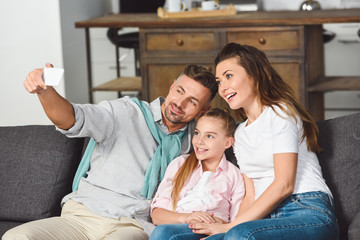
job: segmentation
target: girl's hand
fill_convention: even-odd
[[[232,228],[230,224],[213,223],[207,224],[209,223],[191,223],[188,227],[192,229],[194,233],[199,234],[212,235],[221,233],[225,233]]]
[[[220,218],[214,216],[213,219],[214,217],[215,223],[227,224],[225,223],[228,223]]]
[[[212,213],[207,213],[199,211],[198,212],[194,212],[186,215],[183,220],[184,223],[197,222],[202,223],[200,222],[207,223],[215,223],[216,221]]]

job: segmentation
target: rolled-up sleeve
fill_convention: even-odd
[[[61,129],[57,127],[56,128],[58,131],[65,135],[69,137],[79,137],[80,130],[82,129],[84,121],[84,113],[81,107],[75,104],[72,104],[74,110],[75,116],[75,123],[70,129],[66,130]]]

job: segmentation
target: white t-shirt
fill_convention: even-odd
[[[303,131],[302,126],[302,121],[298,118],[297,123],[293,118],[289,116],[278,107],[274,106],[274,110],[270,107],[266,107],[259,117],[253,122],[246,127],[247,121],[240,124],[235,133],[234,152],[241,170],[244,173],[253,180],[255,188],[255,199],[257,199],[268,187],[274,180],[274,175],[273,154],[280,153],[298,153],[298,162],[294,194],[313,191],[320,191],[332,195],[322,176],[321,168],[316,154],[307,150],[306,139],[301,141]]]

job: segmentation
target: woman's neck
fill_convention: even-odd
[[[257,101],[249,107],[245,109],[244,108],[247,118],[248,116],[248,120],[247,125],[248,125],[255,121],[261,114],[265,108],[265,106],[261,105],[259,101]]]

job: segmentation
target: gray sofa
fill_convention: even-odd
[[[16,127],[0,127],[0,236],[2,236],[8,229],[28,221],[59,215],[61,210],[60,203],[62,197],[71,191],[72,180],[80,160],[84,143],[84,139],[80,138],[70,139],[55,130],[54,126],[18,126]]]
[[[71,184],[86,141],[81,138],[70,139],[65,137],[55,130],[53,126],[19,126],[15,127],[0,127],[0,237],[9,229],[24,222],[60,215],[60,202],[62,197],[71,191]],[[320,138],[319,137],[320,146],[324,149],[319,155],[320,162],[324,176],[335,198],[336,212],[340,228],[340,239],[360,239],[360,113],[355,114],[330,120],[319,122]]]

